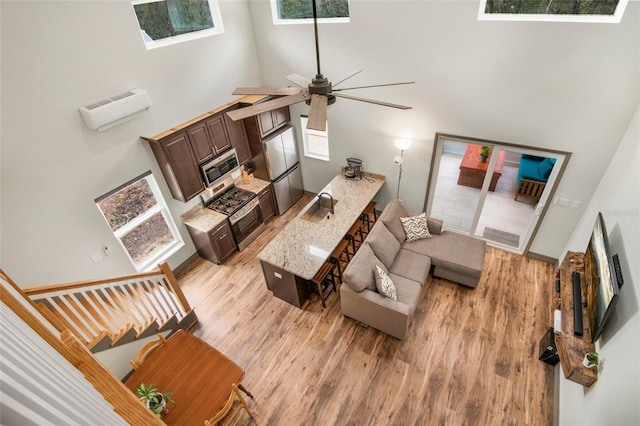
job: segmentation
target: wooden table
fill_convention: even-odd
[[[167,425],[203,425],[204,420],[213,417],[223,406],[231,394],[234,383],[252,397],[240,384],[245,371],[234,362],[202,340],[183,330],[179,330],[147,357],[136,371],[126,380],[125,385],[135,393],[140,383],[151,384],[161,392],[172,392],[175,404],[168,403],[169,413],[161,418]]]
[[[460,166],[459,178],[457,183],[460,185],[468,186],[480,189],[483,183],[489,162],[489,158],[486,162],[480,162],[480,151],[482,147],[479,145],[469,144],[466,151]],[[505,151],[500,149],[488,191],[495,191],[496,184],[502,173],[502,169],[504,161]]]

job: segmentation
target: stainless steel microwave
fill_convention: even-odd
[[[218,180],[237,168],[239,164],[237,155],[235,149],[231,149],[205,163],[201,165],[201,170],[207,187],[211,186]]]

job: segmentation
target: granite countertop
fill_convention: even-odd
[[[358,181],[345,179],[342,174],[338,175],[320,191],[330,193],[337,202],[334,208],[335,212],[329,219],[323,218],[316,224],[300,218],[309,205],[315,202],[316,197],[304,208],[299,215],[295,218],[259,253],[258,258],[263,261],[307,280],[311,280],[362,212],[384,184],[385,176],[367,173],[363,173],[363,178]]]
[[[271,182],[256,178],[252,177],[247,180],[243,179],[239,181],[234,185],[239,188],[244,189],[257,194],[261,192],[269,186]]]
[[[180,216],[183,222],[183,223],[203,232],[209,232],[218,226],[226,220],[228,216],[205,207],[201,202]],[[251,179],[238,181],[235,185],[240,188],[258,194],[270,185],[270,182],[255,178],[249,178]]]
[[[181,215],[181,218],[184,224],[203,232],[209,232],[227,220],[227,216],[221,213],[217,212],[205,207],[202,203],[200,203]]]

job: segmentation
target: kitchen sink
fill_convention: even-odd
[[[300,213],[298,217],[308,222],[317,223],[324,219],[330,218],[332,215],[330,212],[330,206],[331,200],[328,198],[324,197],[321,199],[316,198],[314,202],[305,207],[305,209]],[[334,199],[333,202],[334,209],[338,202],[338,200]]]

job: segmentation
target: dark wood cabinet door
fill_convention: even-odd
[[[271,217],[275,215],[275,206],[272,193],[271,186],[270,186],[258,194],[261,211],[263,218],[265,221]]]
[[[272,111],[272,117],[274,122],[274,126],[277,128],[289,122],[290,120],[290,111],[288,107],[284,107]]]
[[[217,114],[206,120],[205,123],[211,144],[216,154],[231,148],[231,143],[225,127],[223,116],[222,114]]]
[[[194,197],[201,192],[205,188],[202,176],[199,169],[198,163],[194,155],[186,132],[181,132],[169,138],[161,143],[167,159],[168,163],[162,172],[166,169],[171,171],[175,179],[166,179],[174,198],[182,201],[186,201]]]
[[[258,121],[260,132],[260,136],[261,138],[273,131],[276,128],[271,111],[268,111],[260,114],[256,117]]]
[[[201,163],[213,157],[216,153],[212,145],[206,128],[205,127],[205,123],[201,122],[193,125],[187,128],[187,133],[196,158],[197,162]]]
[[[223,115],[224,119],[232,146],[236,149],[237,154],[240,166],[252,158],[252,153],[250,149],[247,134],[244,123],[241,119],[236,121],[232,120],[227,116],[226,111]]]
[[[226,222],[225,224],[217,228],[209,234],[213,249],[220,263],[224,261],[228,257],[235,252],[237,248],[235,240],[232,234],[231,226]]]

